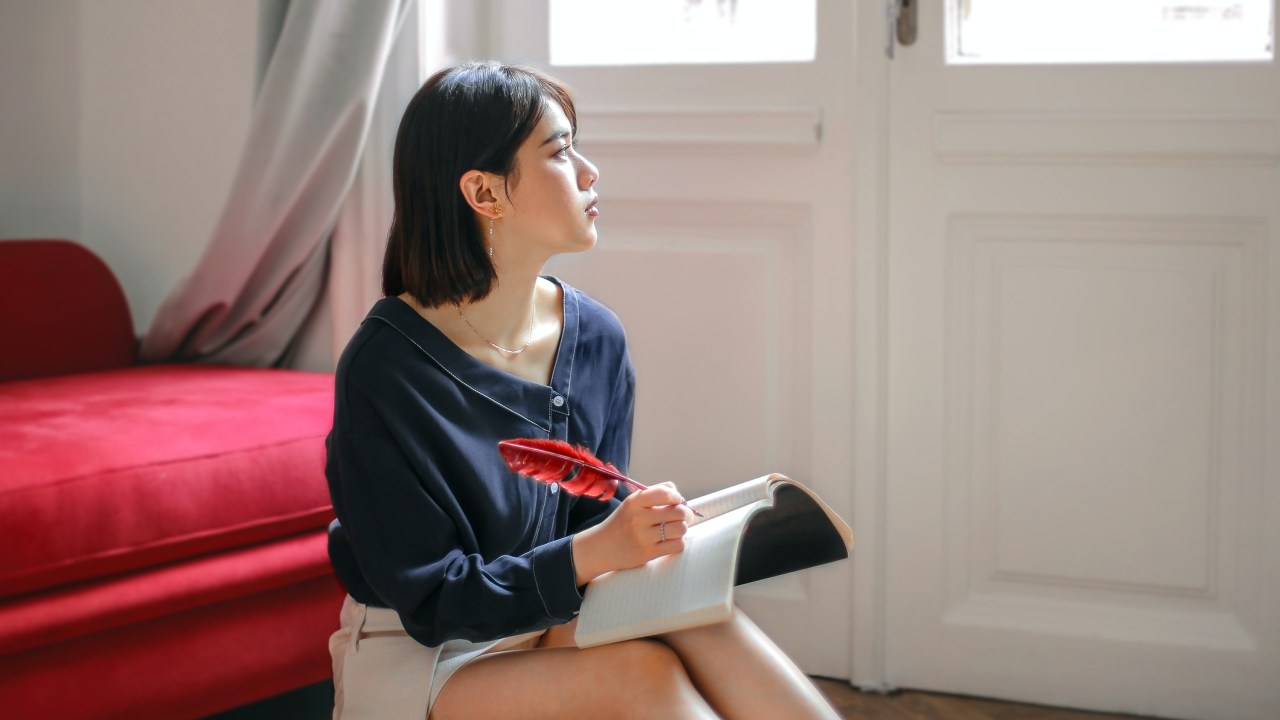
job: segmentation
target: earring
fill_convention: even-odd
[[[488,253],[489,257],[493,257],[494,251],[492,241],[494,230],[494,222],[496,218],[501,217],[501,205],[495,202],[494,211],[495,215],[491,216],[488,233],[489,237],[489,242]]]

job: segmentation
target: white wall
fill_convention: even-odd
[[[248,127],[258,66],[260,7],[257,0],[0,0],[0,98],[0,237],[53,236],[75,238],[102,256],[120,278],[131,306],[137,331],[143,333],[166,294],[194,268],[225,200]]]
[[[81,234],[79,168],[79,132],[81,73],[79,3],[68,0],[33,2],[22,0],[0,0],[0,237],[77,237]]]

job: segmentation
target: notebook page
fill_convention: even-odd
[[[685,550],[675,555],[658,558],[640,567],[602,575],[590,584],[579,615],[576,637],[580,646],[591,644],[593,639],[612,638],[615,633],[632,637],[624,631],[632,626],[648,629],[664,618],[700,614],[721,604],[728,612],[734,576],[734,563],[743,525],[754,507],[748,506],[709,518],[694,526],[685,537]],[[664,629],[676,629],[680,623]]]
[[[704,514],[705,518],[694,518],[690,525],[691,527],[705,522],[710,518],[724,514],[762,499],[769,497],[769,486],[774,475],[761,477],[709,493],[693,500],[688,501],[689,506]]]

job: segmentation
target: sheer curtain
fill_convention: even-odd
[[[386,131],[389,108],[411,83],[403,67],[388,68],[389,60],[412,51],[412,86],[417,84],[416,27],[398,33],[413,8],[413,0],[294,0],[290,5],[256,103],[248,137],[229,198],[195,271],[166,298],[143,341],[141,356],[148,361],[196,361],[265,366],[278,365],[289,359],[328,369],[333,363],[299,351],[321,345],[314,340],[325,315],[322,291],[337,310],[330,312],[329,347],[344,339],[352,314],[362,312],[370,291],[369,245],[380,247],[387,225],[380,216],[389,216],[389,148]],[[410,36],[411,49],[393,48],[398,35]],[[383,89],[384,76],[392,81],[399,90]],[[298,339],[305,324],[308,338]]]
[[[355,178],[339,212],[331,238],[327,284],[313,311],[301,329],[282,364],[299,369],[332,371],[343,348],[373,303],[382,297],[381,278],[383,254],[394,207],[392,191],[392,162],[395,137],[404,108],[421,85],[421,40],[417,26],[422,7],[421,3],[407,10],[404,26],[394,43],[375,104],[371,124]]]

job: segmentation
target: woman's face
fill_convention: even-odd
[[[597,239],[595,219],[599,212],[595,209],[596,194],[592,188],[599,176],[597,168],[574,149],[571,126],[564,112],[557,103],[547,102],[539,123],[517,151],[515,170],[509,178],[499,224],[503,237],[532,252],[542,251],[551,253],[583,251],[593,247]]]

